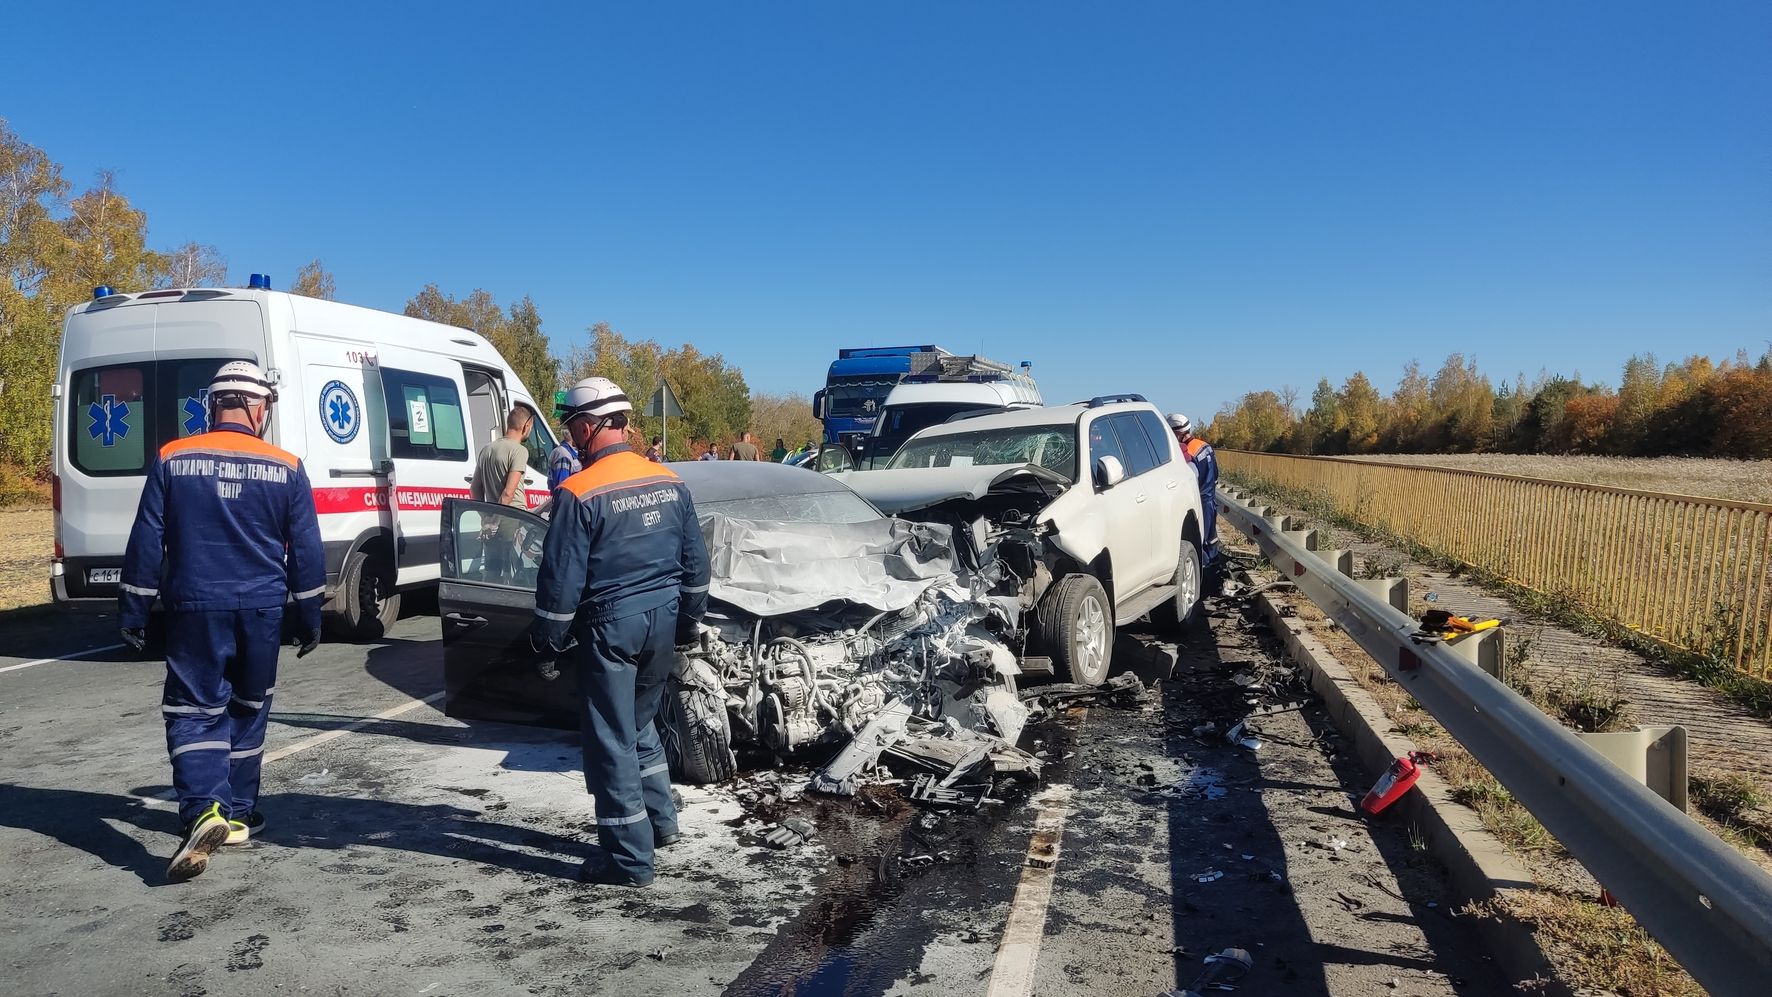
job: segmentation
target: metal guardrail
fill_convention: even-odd
[[[1237,529],[1253,539],[1270,562],[1355,640],[1561,842],[1703,986],[1715,995],[1765,994],[1772,975],[1772,877],[1593,749],[1483,669],[1500,659],[1501,630],[1484,631],[1449,644],[1416,644],[1409,638],[1419,625],[1408,613],[1403,579],[1357,580],[1347,576],[1352,559],[1337,551],[1327,561],[1315,552],[1316,531],[1292,530],[1288,519],[1251,505],[1238,490],[1221,485],[1219,510]]]
[[[1460,469],[1330,457],[1310,457],[1219,450],[1224,472],[1241,483],[1257,479],[1326,497],[1338,511],[1368,525],[1385,527],[1415,542],[1542,592],[1572,598],[1589,611],[1689,653],[1714,657],[1749,675],[1772,679],[1772,506]]]

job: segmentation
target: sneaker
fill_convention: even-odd
[[[171,881],[189,880],[205,871],[209,856],[226,841],[230,833],[230,822],[221,812],[220,803],[213,803],[190,822],[181,845],[169,864],[167,874]]]
[[[263,814],[257,811],[252,811],[243,817],[229,819],[229,833],[224,843],[231,846],[244,844],[263,831],[266,822]]]

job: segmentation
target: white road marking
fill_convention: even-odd
[[[421,699],[411,700],[377,714],[333,730],[321,733],[267,753],[263,757],[263,762],[267,764],[323,744],[352,732],[364,729],[378,722],[388,720],[420,707],[432,704],[442,699],[446,693],[439,691]]]
[[[445,695],[442,691],[421,699],[411,700],[370,717],[359,720],[340,728],[309,737],[263,755],[263,762],[267,764],[328,742],[381,721],[388,720],[423,706],[436,702]],[[176,790],[168,789],[154,795],[134,795],[134,799],[146,806],[164,809],[176,809]]]
[[[0,673],[20,670],[51,662],[69,661],[104,652],[118,649],[127,646],[124,642],[110,645],[88,649],[60,657],[50,657],[4,667],[0,667]]]
[[[1060,783],[1033,798],[1038,807],[1028,853],[996,956],[987,997],[1028,997],[1033,991],[1034,970],[1045,929],[1047,913],[1053,891],[1064,823],[1069,812],[1073,787]]]

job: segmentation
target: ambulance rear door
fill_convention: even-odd
[[[397,523],[399,587],[436,581],[439,575],[439,529],[441,504],[446,497],[468,497],[475,457],[466,416],[466,392],[461,364],[449,357],[380,343],[377,350],[379,380],[385,405],[392,505]]]
[[[388,501],[391,472],[388,421],[375,346],[326,336],[297,333],[294,337],[301,367],[299,377],[281,390],[279,407],[284,417],[301,424],[307,444],[303,458],[313,489],[325,552],[328,588],[337,587],[347,555],[376,538],[385,538],[381,551],[392,551],[397,545],[394,515]]]

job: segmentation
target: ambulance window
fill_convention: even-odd
[[[524,442],[528,455],[527,463],[532,468],[545,475],[549,473],[549,457],[554,444],[542,419],[537,417],[532,420],[530,431]],[[519,402],[518,407],[530,408]]]
[[[469,457],[460,394],[451,380],[431,375],[382,367],[381,374],[388,401],[388,417],[393,457],[453,461],[463,461]]]
[[[151,373],[151,364],[144,363],[93,368],[73,374],[70,408],[67,425],[73,444],[71,451],[74,465],[85,473],[96,475],[126,475],[143,473],[149,452],[149,415],[144,397],[144,387]]]
[[[207,391],[218,370],[227,360],[223,358],[163,360],[158,363],[157,393],[159,397],[156,402],[158,422],[157,444],[163,445],[167,442],[203,432],[208,428]]]
[[[475,369],[464,368],[464,378],[467,389],[469,416],[475,448],[483,446],[502,436],[505,406],[501,394],[499,383],[486,373]]]

